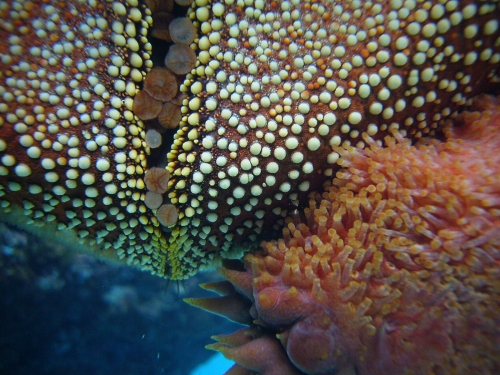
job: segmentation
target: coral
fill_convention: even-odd
[[[386,140],[386,149],[364,134],[369,149],[359,150],[352,147],[335,149],[341,156],[339,163],[343,168],[323,192],[311,194],[310,206],[301,213],[289,217],[282,239],[263,243],[262,251],[245,257],[245,270],[229,264],[221,271],[235,288],[232,297],[252,302],[249,312],[255,318],[251,330],[259,332],[255,339],[237,340],[215,337],[220,342],[212,346],[238,362],[241,366],[265,375],[281,373],[274,368],[257,369],[252,363],[261,363],[251,347],[261,342],[260,348],[276,358],[285,355],[304,374],[497,374],[500,370],[500,154],[500,100],[482,97],[476,108],[481,112],[464,113],[445,132],[448,138],[444,141],[431,140],[416,146],[401,137]],[[231,311],[229,307],[218,311],[222,314]],[[273,332],[277,338],[268,342]]]

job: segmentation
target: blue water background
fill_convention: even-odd
[[[212,342],[210,335],[230,333],[242,327],[224,319],[189,306],[181,300],[185,297],[211,296],[198,287],[198,283],[221,279],[216,273],[202,274],[178,285],[129,267],[106,263],[91,256],[78,253],[51,242],[50,238],[42,240],[0,223],[0,313],[2,320],[0,327],[0,375],[106,375],[110,374],[131,375],[222,375],[231,365],[203,347]],[[199,364],[206,364],[194,371]]]

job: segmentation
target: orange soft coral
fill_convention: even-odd
[[[282,239],[264,243],[262,252],[245,257],[245,271],[225,270],[227,278],[253,302],[251,311],[259,328],[276,333],[290,361],[305,374],[500,374],[500,152],[500,101],[483,98],[482,113],[463,114],[457,122],[465,125],[449,129],[446,143],[435,141],[415,147],[403,139],[389,141],[385,149],[365,136],[370,148],[363,151],[353,148],[335,150],[341,155],[340,163],[343,168],[323,194],[315,194],[301,218],[297,215],[289,220]],[[237,359],[245,356],[245,345],[222,343],[216,348],[228,353],[245,367],[251,367]],[[268,366],[260,374],[279,374]],[[258,362],[258,358],[248,351],[248,355]],[[268,350],[278,350],[269,345]]]

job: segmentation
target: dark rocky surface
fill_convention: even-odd
[[[233,332],[237,326],[223,319],[198,310],[182,302],[183,297],[204,295],[197,284],[220,278],[216,273],[204,273],[179,285],[173,284],[167,285],[167,281],[132,268],[105,263],[87,255],[79,254],[49,242],[45,242],[12,228],[0,224],[0,374],[7,375],[107,374],[134,375],[149,374],[187,375],[195,367],[209,358],[214,353],[204,349],[213,334]]]

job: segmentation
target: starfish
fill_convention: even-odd
[[[322,189],[322,184],[336,172],[339,154],[332,148],[343,144],[364,148],[363,132],[377,139],[397,131],[411,139],[439,135],[442,124],[472,103],[478,93],[495,89],[499,82],[498,3],[427,2],[418,6],[414,1],[383,3],[352,1],[195,1],[187,13],[198,36],[193,37],[190,25],[172,36],[176,43],[170,47],[164,66],[151,70],[160,83],[176,81],[164,71],[169,69],[178,77],[189,69],[176,94],[160,95],[147,82],[154,52],[146,36],[152,22],[151,11],[138,0],[105,2],[89,1],[51,2],[12,0],[0,2],[0,190],[3,219],[42,234],[52,233],[71,245],[175,279],[182,279],[227,257],[238,257],[282,226],[287,214],[307,205],[309,193]],[[169,178],[166,192],[148,190],[146,174],[158,165],[147,159],[152,147],[167,155]],[[157,128],[145,107],[153,106],[159,122],[176,128],[173,143],[159,142]]]
[[[0,199],[2,210],[1,219],[20,226],[43,236],[50,235],[73,248],[90,251],[103,257],[135,265],[162,275],[166,267],[163,237],[159,223],[151,209],[144,204],[145,190],[144,174],[148,169],[146,161],[150,149],[145,140],[145,125],[132,112],[134,97],[151,67],[151,45],[145,36],[152,23],[151,12],[136,0],[110,2],[88,1],[15,1],[0,1]]]
[[[168,240],[168,254],[172,277],[182,278],[219,257],[237,257],[239,249],[252,250],[272,229],[279,230],[286,215],[307,205],[309,193],[320,190],[323,183],[334,175],[339,154],[332,147],[346,144],[362,149],[366,144],[362,137],[364,132],[378,140],[396,131],[411,139],[438,135],[442,125],[462,108],[471,104],[478,93],[496,88],[499,81],[499,35],[498,4],[429,1],[421,4],[411,1],[373,2],[351,1],[257,1],[206,1],[201,5],[193,4],[188,13],[199,33],[192,46],[197,50],[197,65],[186,77],[179,90],[191,96],[182,108],[184,116],[175,135],[167,166],[171,174],[168,196],[179,212],[179,219]]]

